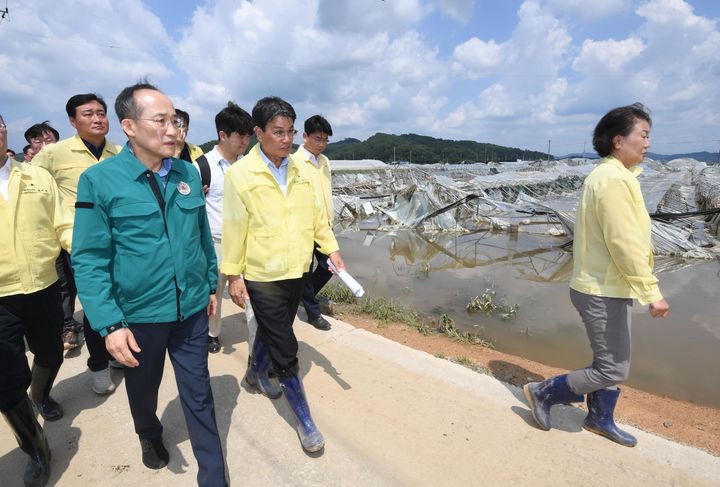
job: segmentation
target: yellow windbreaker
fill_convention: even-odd
[[[579,204],[577,221],[574,232],[573,256],[574,264],[570,287],[582,293],[599,296],[638,299],[641,304],[646,305],[661,300],[662,296],[657,284],[658,280],[653,274],[653,257],[651,239],[651,224],[637,177],[642,170],[638,165],[628,169],[616,158],[610,156],[603,159],[585,180]]]
[[[58,278],[55,268],[55,261],[62,247],[69,251],[72,239],[72,217],[61,204],[57,185],[48,172],[34,166],[13,161],[8,161],[11,170],[8,185],[8,199],[0,198],[0,280],[0,297],[37,292],[53,284]]]
[[[190,143],[187,143],[190,156],[192,161],[196,161],[198,158],[204,154],[202,149],[198,146]]]
[[[321,153],[317,158],[318,164],[317,168],[307,155],[307,153],[302,144],[292,156],[298,163],[302,163],[306,168],[308,173],[312,178],[317,198],[324,210],[327,218],[328,224],[332,227],[333,223],[334,213],[332,194],[331,175],[331,171],[328,158]]]
[[[223,201],[223,227],[221,272],[227,275],[243,275],[247,280],[265,282],[298,278],[308,271],[315,241],[320,245],[320,251],[327,255],[340,249],[328,224],[323,210],[317,202],[311,178],[297,161],[290,157],[287,169],[287,188],[285,196],[260,154],[260,146],[258,143],[246,156],[231,166],[225,174]]]
[[[67,139],[45,146],[32,160],[31,164],[47,170],[55,180],[59,188],[63,205],[71,210],[71,215],[74,215],[74,207],[76,200],[78,182],[81,174],[89,167],[98,162],[98,161],[85,145],[78,134]],[[116,155],[122,148],[106,139],[105,146],[100,161]]]

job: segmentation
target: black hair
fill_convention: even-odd
[[[307,135],[319,132],[325,133],[329,136],[333,136],[332,128],[329,122],[321,115],[313,115],[304,122],[304,130]]]
[[[34,138],[43,137],[46,132],[52,133],[57,142],[59,139],[59,132],[50,125],[48,119],[46,121],[39,123],[33,125],[26,130],[24,134],[24,137],[27,142],[29,142]]]
[[[291,118],[293,122],[296,120],[296,114],[292,106],[287,102],[278,97],[273,96],[260,99],[255,105],[252,111],[252,123],[264,131],[268,122],[278,116]]]
[[[625,137],[631,133],[636,123],[640,120],[646,121],[652,127],[652,121],[648,110],[643,104],[638,102],[631,105],[615,108],[610,111],[603,116],[595,128],[593,136],[593,147],[601,157],[606,157],[612,154],[613,148],[613,138],[619,135]]]
[[[228,136],[235,132],[241,135],[251,135],[253,126],[252,119],[249,113],[230,100],[225,108],[216,114],[215,119],[215,124],[218,137],[221,130]]]
[[[76,111],[79,106],[86,104],[93,101],[96,101],[102,105],[103,109],[107,112],[107,106],[103,98],[99,96],[94,93],[87,93],[85,94],[78,94],[73,96],[67,101],[66,106],[66,112],[68,117],[75,118],[76,116]]]
[[[188,112],[185,111],[177,108],[175,108],[176,116],[176,118],[181,119],[183,122],[183,126],[186,130],[187,129],[189,128],[190,118]]]
[[[26,155],[31,148],[31,147],[29,144],[23,147],[23,154]]]
[[[11,157],[15,157],[16,156],[16,152],[13,150],[9,148],[7,148],[6,151],[6,153],[10,153]]]
[[[120,122],[125,119],[135,119],[139,117],[141,113],[141,108],[137,106],[134,96],[135,92],[141,90],[151,90],[161,92],[159,89],[145,80],[140,80],[138,83],[124,88],[116,98],[114,108]]]

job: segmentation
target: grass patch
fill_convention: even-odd
[[[334,282],[330,282],[322,288],[319,294],[320,295],[325,297],[331,301],[337,303],[352,304],[356,302],[356,298],[352,292],[345,286],[339,283]]]
[[[452,318],[446,314],[443,314],[440,318],[438,325],[438,332],[458,342],[469,343],[495,349],[494,344],[470,332],[463,332],[456,327]]]
[[[384,322],[398,322],[413,325],[417,322],[418,316],[416,312],[407,309],[397,301],[392,299],[368,297],[361,299],[357,305],[358,311],[366,314],[374,318]]]
[[[454,362],[458,363],[458,364],[473,370],[475,370],[475,365],[473,361],[469,358],[465,356],[459,356],[455,358]]]
[[[452,318],[445,313],[437,319],[430,318],[401,304],[398,300],[381,297],[377,298],[368,296],[358,299],[343,285],[339,283],[329,283],[319,293],[335,303],[345,305],[347,312],[366,315],[378,321],[377,326],[381,328],[392,322],[401,323],[427,336],[439,334],[444,335],[456,341],[493,348],[494,344],[470,332],[463,332],[456,327]]]

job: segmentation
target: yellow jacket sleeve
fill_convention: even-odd
[[[222,254],[221,272],[226,275],[233,276],[243,274],[246,266],[246,258],[248,226],[248,213],[240,191],[234,180],[232,172],[228,172],[224,178],[223,201],[223,228],[221,248]]]
[[[662,299],[662,295],[657,284],[658,280],[652,273],[653,258],[651,246],[644,242],[639,228],[649,223],[640,221],[640,213],[646,211],[642,198],[637,202],[633,196],[635,192],[629,187],[630,182],[622,179],[612,178],[607,181],[603,187],[596,189],[596,206],[595,211],[602,230],[606,246],[615,265],[630,287],[637,294],[639,303],[645,305],[656,302]]]
[[[61,198],[58,187],[54,180],[51,179],[51,185],[54,197],[53,219],[55,232],[62,248],[71,253],[73,229],[73,215],[61,202]]]

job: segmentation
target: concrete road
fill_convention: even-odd
[[[438,486],[540,486],[545,485],[720,486],[720,458],[628,427],[640,440],[636,448],[625,448],[581,429],[584,414],[580,409],[563,406],[553,409],[554,430],[547,432],[535,428],[520,389],[333,319],[333,330],[323,333],[298,320],[295,325],[300,344],[301,370],[314,418],[326,439],[325,450],[313,456],[303,453],[293,427],[290,410],[283,398],[272,401],[240,385],[247,364],[247,331],[243,313],[226,299],[221,353],[209,356],[218,423],[226,453],[231,485],[266,486]],[[164,439],[171,456],[169,467],[155,472],[142,466],[138,440],[134,434],[121,372],[115,371],[118,391],[104,398],[91,392],[84,348],[64,362],[52,396],[65,408],[65,418],[45,426],[53,454],[51,486],[193,486],[197,470],[181,411],[171,365],[167,361],[158,412],[165,427]],[[0,421],[0,486],[19,486],[27,457],[19,450],[7,425]]]

